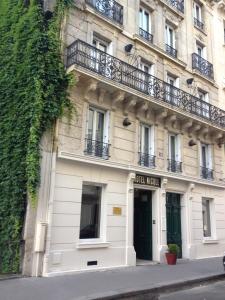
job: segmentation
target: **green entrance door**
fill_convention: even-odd
[[[180,248],[180,252],[178,257],[181,258],[182,256],[182,247],[181,226],[181,213],[180,198],[180,194],[172,193],[167,193],[166,196],[166,204],[167,224],[167,244],[177,244]]]
[[[136,253],[138,259],[148,260],[152,260],[152,196],[151,191],[141,190],[135,190],[134,199],[134,246]]]

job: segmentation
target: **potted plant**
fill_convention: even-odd
[[[175,244],[168,244],[168,252],[166,252],[166,257],[168,265],[175,265],[177,260],[177,256],[180,250],[179,246]]]

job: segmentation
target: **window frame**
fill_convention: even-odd
[[[167,23],[165,25],[165,40],[166,44],[174,49],[176,49],[176,37],[175,30],[172,26]],[[169,38],[169,33],[170,29],[172,33],[172,43],[173,44],[169,43],[170,37]]]
[[[195,18],[199,21],[203,23],[203,9],[202,5],[198,3],[195,1],[193,3],[194,14],[194,18]],[[199,18],[197,15],[197,7],[199,10]]]
[[[206,197],[202,197],[201,201],[202,205],[202,226],[203,242],[211,241],[215,241],[217,240],[216,233],[216,227],[215,210],[215,200],[212,198]],[[203,200],[209,201],[209,210],[210,228],[210,236],[204,236],[204,227],[203,210]]]
[[[169,132],[168,135],[168,159],[172,161],[173,160],[172,157],[171,149],[172,151],[171,144],[171,138],[172,136],[175,137],[175,161],[177,162],[181,162],[181,144],[180,135],[178,134],[173,133]]]
[[[80,225],[79,228],[79,243],[80,245],[90,243],[96,244],[97,243],[102,243],[106,242],[106,203],[104,203],[105,195],[105,189],[106,189],[105,185],[91,182],[83,182],[82,187],[81,197],[80,216],[80,224],[81,222],[81,216],[82,204],[83,186],[87,185],[88,186],[92,186],[99,187],[101,188],[100,205],[100,211],[99,230],[99,237],[97,238],[90,238],[80,239]]]
[[[97,112],[104,114],[103,129],[103,137],[101,142],[107,144],[109,143],[109,130],[110,114],[108,110],[107,111],[103,110],[91,105],[89,105],[87,109],[87,116],[86,133],[86,137],[88,137],[89,125],[89,111],[92,109],[94,111],[94,115],[93,122],[94,122],[93,131],[94,134],[92,140],[95,141],[96,141],[96,127],[97,129],[96,116]]]
[[[211,170],[213,169],[213,161],[212,150],[212,146],[208,144],[202,143],[200,143],[200,166]],[[206,149],[206,165],[203,165],[203,159],[202,155],[203,147]]]
[[[151,34],[152,32],[152,26],[151,21],[152,23],[151,16],[151,12],[142,6],[140,6],[139,11],[139,28],[140,28]],[[144,16],[145,14],[148,15],[148,26],[147,30],[145,29],[143,25],[144,23]]]
[[[140,125],[140,140],[139,149],[141,154],[145,154],[153,156],[155,155],[155,140],[154,127],[153,125],[149,125],[142,123]],[[143,142],[144,136],[144,131],[146,127],[149,131],[148,136],[149,145],[148,149],[148,153],[142,150],[146,147],[143,146],[145,146]]]

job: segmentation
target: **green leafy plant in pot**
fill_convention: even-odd
[[[168,252],[166,252],[166,257],[168,265],[175,265],[177,260],[177,256],[180,250],[179,246],[175,244],[168,244]]]

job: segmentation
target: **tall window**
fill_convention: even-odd
[[[175,49],[176,48],[175,45],[175,34],[174,30],[171,26],[167,25],[166,25],[165,29],[166,43],[166,44]]]
[[[194,13],[193,11],[194,17],[194,25],[199,29],[203,30],[204,28],[202,9],[202,6],[196,2],[194,2],[194,7],[193,5]]]
[[[93,107],[89,107],[88,113],[87,126],[86,148],[85,150],[86,154],[88,154],[106,158],[108,158],[108,131],[109,115],[110,114],[103,111]]]
[[[212,150],[211,145],[205,144],[202,143],[201,146],[200,160],[201,164],[201,177],[205,179],[209,179],[212,180],[213,178],[212,161]]]
[[[178,91],[177,89],[179,86],[179,78],[177,78],[173,76],[168,74],[167,77],[167,81],[168,85],[166,87],[166,100],[171,103],[175,105],[178,105],[178,99],[177,95]]]
[[[144,8],[140,8],[139,13],[139,27],[145,31],[147,32],[151,32],[151,28],[150,13],[146,10]]]
[[[85,185],[83,185],[82,195],[81,210],[80,231],[80,239],[90,239],[99,238],[100,236],[100,227],[101,199],[101,187],[97,186]]]
[[[206,198],[202,198],[202,210],[203,228],[203,236],[206,237],[211,237],[212,233],[211,232],[211,210],[210,212],[211,202],[212,200]]]
[[[204,58],[206,58],[206,50],[204,46],[198,43],[196,43],[197,54],[201,57]]]
[[[201,5],[197,4],[199,3],[194,2],[194,18],[201,22],[202,22],[202,9]]]
[[[210,103],[209,102],[209,98],[208,93],[207,93],[202,90],[198,89],[198,97],[203,101],[205,101],[200,103],[199,104],[197,110],[199,111],[200,115],[203,115],[205,117],[209,117],[209,111],[210,107],[208,103]],[[205,103],[206,101],[207,103]]]
[[[172,172],[182,172],[181,154],[181,150],[180,139],[179,135],[170,133],[169,135],[168,148],[168,170]]]
[[[152,64],[145,62],[142,59],[139,66],[139,68],[145,73],[141,73],[140,76],[140,84],[141,90],[149,92],[151,95],[151,91],[149,91],[149,86],[150,84],[153,80],[151,76],[148,75],[154,75],[154,66]]]
[[[154,146],[154,131],[152,126],[149,126],[142,124],[140,128],[140,165],[142,165],[148,167],[154,167],[155,165]]]
[[[108,57],[104,54],[107,53],[112,54],[110,53],[112,50],[111,43],[108,42],[102,39],[95,35],[93,36],[92,45],[99,50],[97,50],[93,48],[91,50],[91,54],[92,58],[90,61],[90,67],[96,69],[94,70],[101,74],[105,74],[103,75],[109,77],[111,76],[111,72],[110,63],[111,58],[109,55]],[[102,51],[97,51],[100,50]]]

